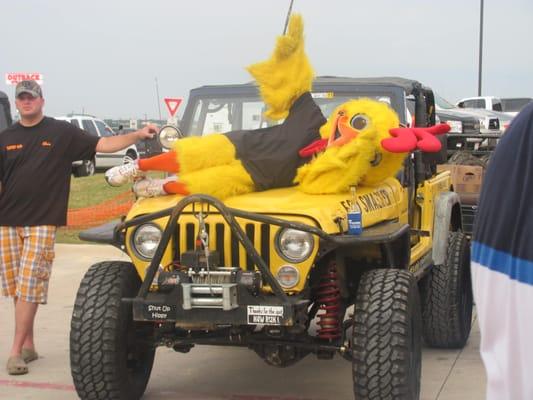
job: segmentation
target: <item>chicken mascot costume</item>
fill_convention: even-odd
[[[399,128],[399,117],[388,104],[368,99],[351,100],[337,107],[327,120],[311,97],[313,71],[304,49],[302,16],[293,15],[290,20],[288,33],[278,38],[272,55],[268,60],[249,66],[248,70],[258,83],[261,96],[267,107],[265,116],[273,120],[285,119],[280,125],[248,131],[235,131],[198,137],[187,137],[177,141],[172,151],[113,168],[106,172],[106,179],[111,186],[118,186],[135,179],[134,190],[139,196],[146,197],[168,194],[182,194],[205,193],[221,199],[246,193],[296,185],[303,192],[313,194],[346,193],[352,184],[377,185],[398,171],[408,153],[417,148],[429,152],[440,151],[440,142],[434,135],[447,132],[450,128],[444,124],[426,128]],[[175,173],[175,177],[154,180],[144,177],[144,172],[149,170]]]

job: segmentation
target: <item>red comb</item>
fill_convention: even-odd
[[[441,150],[441,142],[434,136],[446,133],[451,129],[448,124],[439,124],[430,127],[406,128],[395,128],[388,130],[392,137],[382,140],[381,144],[384,149],[390,152],[397,153],[403,153],[412,151],[417,148],[425,152],[437,152]]]

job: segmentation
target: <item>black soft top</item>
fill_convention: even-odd
[[[313,90],[320,89],[321,86],[344,86],[348,85],[353,87],[360,86],[368,87],[369,86],[390,87],[399,88],[405,91],[406,95],[410,95],[421,90],[432,90],[418,81],[400,77],[376,77],[360,78],[329,76],[320,76],[315,78],[313,85]],[[211,93],[218,93],[228,91],[229,88],[233,93],[241,91],[248,92],[252,90],[257,90],[257,86],[255,82],[247,82],[249,83],[237,84],[205,85],[191,90],[191,94],[203,95]]]

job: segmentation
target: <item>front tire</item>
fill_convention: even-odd
[[[133,322],[131,305],[121,302],[122,297],[134,297],[138,292],[141,281],[132,263],[115,261],[95,264],[88,270],[80,284],[76,299],[71,322],[70,341],[70,354],[71,372],[76,390],[81,400],[135,400],[140,398],[144,392],[149,379],[154,359],[155,349],[150,340],[150,331],[146,326]]]
[[[443,348],[462,348],[467,343],[471,328],[473,300],[470,271],[470,245],[463,232],[450,232],[448,239],[448,254],[445,264],[434,266],[429,275],[421,282],[422,302],[422,312],[425,341],[429,346]]]
[[[354,312],[353,347],[353,381],[355,398],[369,400],[418,400],[420,393],[421,359],[421,323],[419,294],[415,278],[410,272],[400,270],[379,269],[366,272],[361,278],[356,299]]]

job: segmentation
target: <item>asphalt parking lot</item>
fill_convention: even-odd
[[[148,400],[177,399],[204,400],[353,400],[350,364],[341,358],[330,361],[322,361],[309,356],[293,367],[279,369],[268,366],[251,351],[244,349],[211,347],[197,347],[187,354],[176,353],[171,349],[159,348],[151,378],[144,399]],[[110,246],[76,245],[56,245],[56,256],[50,289],[49,304],[40,308],[36,324],[36,342],[40,358],[29,365],[30,374],[16,377],[7,374],[4,367],[11,342],[13,330],[13,307],[10,299],[1,299],[0,350],[3,365],[0,371],[0,399],[19,400],[70,400],[78,398],[73,386],[69,366],[69,327],[73,303],[80,280],[89,266],[98,261],[114,259],[128,260],[126,256]],[[468,344],[462,351],[423,349],[422,386],[421,400],[484,400],[485,375],[479,354],[479,332],[474,316],[474,327]]]

